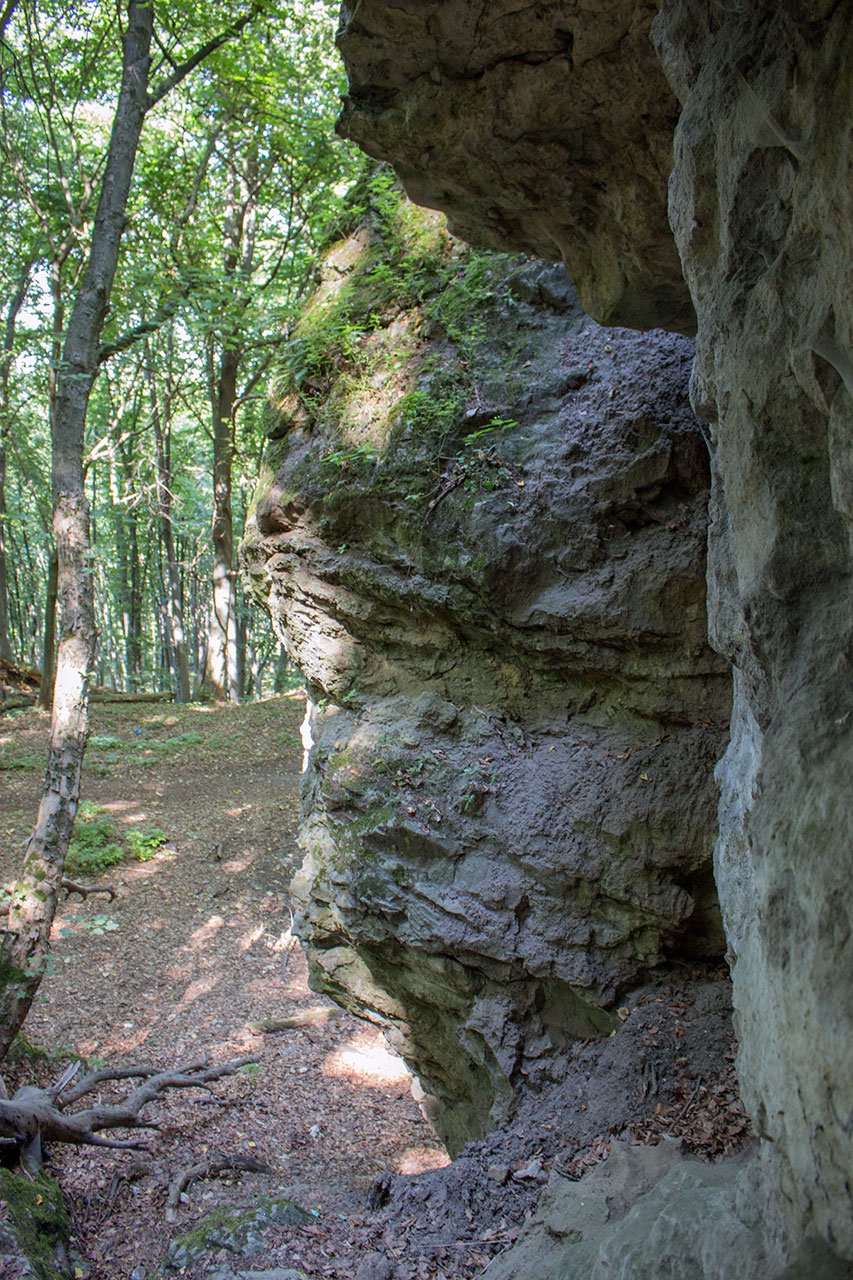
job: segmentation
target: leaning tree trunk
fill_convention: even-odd
[[[61,624],[47,772],[37,820],[28,845],[20,877],[15,885],[0,949],[0,1053],[2,1059],[26,1016],[44,972],[65,857],[77,809],[88,722],[88,676],[94,656],[96,636],[91,572],[89,562],[89,510],[84,488],[83,447],[88,402],[98,368],[100,340],[114,280],[131,179],[148,100],[147,90],[154,6],[141,0],[129,0],[127,26],[123,36],[122,83],[114,120],[86,272],[70,318],[56,390],[56,409],[52,426],[54,529],[58,559],[58,590]]]

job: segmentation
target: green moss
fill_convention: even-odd
[[[391,868],[391,877],[398,886],[406,889],[411,888],[414,883],[414,876],[410,869],[399,863],[395,863]]]
[[[265,1227],[275,1224],[288,1226],[310,1221],[311,1216],[292,1201],[284,1198],[261,1197],[252,1209],[245,1210],[221,1209],[214,1212],[198,1227],[171,1242],[165,1264],[172,1269],[182,1268],[210,1251],[224,1249],[244,1257],[256,1251],[263,1244],[260,1235]]]
[[[367,170],[358,184],[346,230],[352,238],[329,247],[341,282],[332,268],[297,325],[277,373],[276,399],[312,427],[316,444],[289,464],[288,489],[308,505],[322,539],[349,548],[385,536],[417,559],[433,533],[430,516],[443,485],[450,495],[435,525],[446,523],[445,512],[473,505],[477,495],[506,487],[514,474],[505,459],[519,446],[503,444],[510,418],[470,415],[519,369],[518,337],[506,323],[506,314],[515,304],[508,285],[507,256],[462,248],[448,236],[441,217],[406,202],[391,171],[381,167]],[[272,474],[285,460],[288,442],[276,440],[266,459],[271,475],[258,488],[268,492]],[[259,576],[251,585],[262,604],[268,588]],[[289,494],[276,499],[286,507]]]
[[[67,1241],[70,1229],[68,1216],[60,1189],[44,1171],[39,1171],[33,1178],[5,1169],[0,1169],[0,1194],[9,1211],[14,1236],[20,1250],[27,1259],[37,1280],[66,1280],[73,1274],[67,1257]]]

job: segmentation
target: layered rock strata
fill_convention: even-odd
[[[712,767],[722,748],[730,692],[726,669],[705,643],[704,561],[707,449],[685,398],[692,344],[677,336],[603,329],[582,315],[562,268],[463,253],[435,228],[434,275],[414,305],[389,307],[360,338],[361,357],[334,357],[316,392],[285,402],[275,433],[275,476],[258,498],[246,555],[257,588],[316,700],[306,789],[305,864],[296,886],[315,984],[358,1012],[382,1020],[430,1096],[437,1125],[453,1150],[505,1116],[517,1087],[561,1078],[567,1042],[612,1031],[615,996],[668,955],[719,953],[721,943],[709,865],[716,801]],[[388,250],[362,230],[330,254],[317,306],[342,297],[349,325]],[[465,332],[453,327],[454,298],[463,310]]]
[[[731,953],[740,1036],[740,1075],[762,1139],[753,1204],[760,1205],[769,1274],[812,1247],[853,1258],[850,1170],[853,1166],[853,1073],[850,1068],[853,929],[848,886],[853,848],[850,563],[853,349],[850,153],[853,17],[847,0],[801,0],[785,5],[663,0],[653,33],[662,66],[681,105],[670,186],[670,217],[700,326],[693,403],[713,432],[714,487],[709,559],[710,628],[714,643],[735,665],[733,739],[719,770],[723,791],[716,868]],[[354,88],[353,135],[400,166],[411,190],[456,212],[461,171],[470,192],[484,174],[495,191],[521,192],[515,139],[495,143],[482,170],[476,144],[490,129],[474,83],[467,98],[434,96],[434,131],[448,143],[414,161],[410,129],[391,121],[421,117],[421,86],[435,64],[433,29],[469,18],[455,33],[455,47],[481,47],[486,6],[473,15],[456,0],[424,9],[427,34],[405,41],[406,83],[398,82],[371,52],[394,47],[401,21],[399,7],[365,0],[349,23],[369,14],[371,42],[343,41]],[[621,5],[596,11],[565,1],[538,11],[515,46],[517,97],[535,97],[537,52],[561,29],[623,31]],[[627,236],[647,268],[648,320],[667,323],[667,308],[655,309],[655,279],[671,289],[671,274],[657,265],[671,238],[654,219]],[[613,82],[632,99],[638,117],[660,105],[659,72],[637,66],[629,44],[611,63]],[[528,243],[525,217],[539,223],[554,182],[554,166],[543,154],[528,183],[536,191],[502,227],[504,245]],[[606,154],[604,187],[628,189],[650,177],[629,126]],[[560,247],[575,272],[598,253],[603,273],[611,270],[612,252],[581,230]],[[562,175],[585,163],[586,136],[564,132]],[[494,238],[494,221],[466,195],[466,231]],[[568,83],[562,103],[550,102],[548,119],[573,111]],[[544,70],[538,82],[556,98],[560,92]],[[554,216],[563,221],[564,198],[554,197]],[[700,1261],[689,1274],[716,1275]],[[584,290],[586,305],[599,305],[595,290]],[[711,1196],[707,1199],[709,1231],[715,1231]],[[648,18],[648,6],[635,5],[637,20]],[[501,104],[493,104],[493,119],[506,120]]]

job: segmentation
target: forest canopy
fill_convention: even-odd
[[[84,486],[91,512],[90,551],[98,641],[94,682],[126,690],[167,689],[181,702],[202,692],[235,700],[270,688],[281,672],[281,651],[267,624],[252,617],[235,572],[235,551],[263,445],[267,386],[301,300],[311,285],[318,247],[334,222],[360,161],[333,133],[343,78],[333,41],[337,5],[318,0],[275,6],[171,2],[155,8],[146,106],[121,231],[115,276],[101,332],[83,439]],[[122,78],[122,42],[131,12],[92,0],[8,0],[0,21],[0,657],[46,671],[42,703],[49,705],[57,582],[51,496],[51,430],[70,319],[84,280]]]

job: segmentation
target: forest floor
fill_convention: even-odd
[[[288,883],[296,867],[302,700],[296,695],[238,707],[94,704],[83,795],[95,859],[99,842],[138,849],[97,876],[78,867],[72,878],[114,884],[118,896],[63,903],[54,928],[53,964],[6,1073],[8,1084],[52,1082],[74,1054],[94,1065],[150,1064],[164,1070],[205,1056],[219,1063],[248,1053],[256,1062],[203,1091],[173,1091],[149,1109],[159,1126],[139,1152],[53,1147],[48,1163],[67,1196],[75,1246],[88,1280],[143,1280],[154,1275],[172,1248],[169,1273],[197,1280],[283,1267],[334,1280],[467,1280],[514,1241],[552,1171],[573,1179],[606,1155],[612,1136],[646,1143],[677,1135],[702,1158],[716,1158],[742,1147],[749,1134],[734,1082],[727,977],[720,965],[676,965],[627,998],[619,1037],[578,1045],[567,1081],[521,1106],[510,1129],[471,1146],[453,1166],[410,1095],[410,1075],[374,1028],[345,1014],[268,1035],[257,1030],[262,1019],[300,1016],[328,1005],[309,991],[304,957],[292,934]],[[35,813],[47,736],[47,718],[29,709],[0,719],[0,879],[12,877]],[[175,1210],[168,1207],[169,1190],[185,1169],[216,1159],[255,1159],[270,1171],[204,1175],[188,1185]],[[262,1206],[258,1221],[227,1227],[222,1211]],[[290,1199],[305,1212],[298,1222],[263,1198]],[[175,1249],[174,1241],[196,1231],[188,1247]]]
[[[118,1280],[162,1261],[170,1238],[184,1234],[217,1207],[266,1195],[290,1196],[317,1219],[363,1209],[371,1182],[384,1169],[416,1172],[448,1161],[409,1093],[410,1075],[376,1030],[345,1014],[323,1025],[265,1035],[252,1030],[259,1021],[329,1004],[308,991],[305,958],[292,935],[288,883],[299,861],[296,846],[303,701],[297,695],[239,707],[94,704],[83,799],[113,820],[119,842],[128,831],[165,833],[169,843],[146,862],[127,857],[98,875],[75,870],[74,879],[113,883],[117,898],[70,899],[59,911],[54,930],[53,965],[26,1025],[27,1052],[16,1054],[6,1083],[57,1078],[70,1054],[120,1067],[143,1061],[165,1069],[204,1056],[218,1062],[251,1053],[259,1064],[213,1085],[213,1092],[177,1090],[151,1109],[161,1126],[143,1154],[54,1147],[49,1162],[68,1197],[78,1249],[93,1280]],[[47,718],[29,710],[0,721],[0,877],[13,876],[34,817],[46,748]],[[167,1188],[180,1171],[214,1155],[255,1157],[273,1172],[224,1175],[190,1185],[173,1224],[167,1221]],[[319,1224],[307,1238],[315,1246],[323,1232]]]

